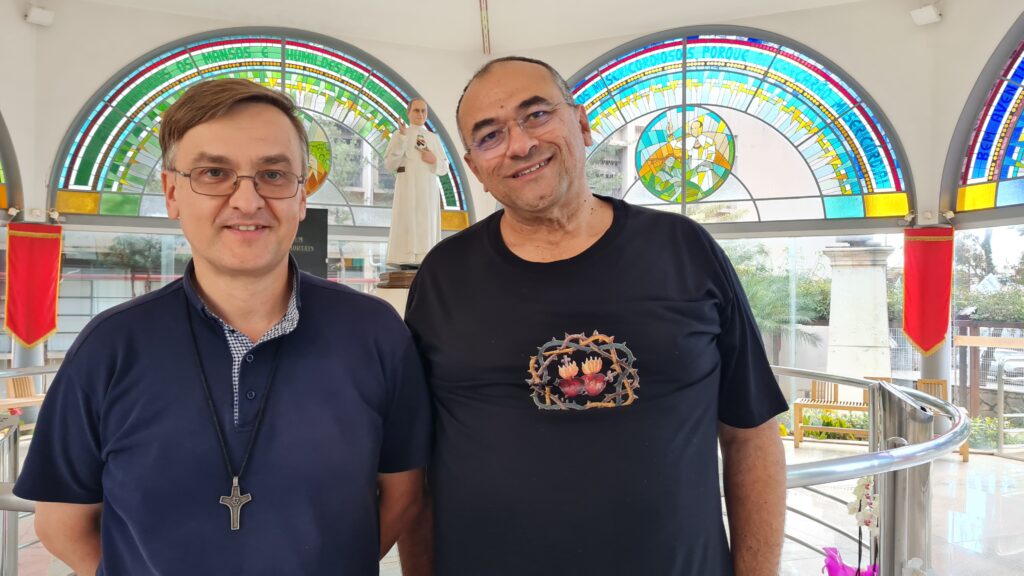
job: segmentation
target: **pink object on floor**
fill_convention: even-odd
[[[877,566],[872,565],[858,571],[858,567],[851,567],[843,562],[838,549],[830,547],[823,548],[826,555],[825,564],[824,568],[827,569],[828,576],[877,576]]]

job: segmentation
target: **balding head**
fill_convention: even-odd
[[[564,78],[549,64],[541,60],[519,56],[506,56],[489,61],[476,71],[464,88],[458,102],[456,110],[456,115],[460,136],[462,132],[460,113],[463,100],[473,84],[481,77],[501,69],[503,64],[510,63],[523,63],[535,65],[543,68],[550,74],[552,81],[557,87],[565,101],[570,104],[575,105],[575,101],[572,92]]]

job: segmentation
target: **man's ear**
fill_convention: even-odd
[[[465,162],[471,171],[478,180],[479,182],[480,178],[479,173],[477,167],[473,158],[470,152],[466,152],[463,157]]]
[[[583,135],[584,143],[588,147],[592,145],[593,141],[593,136],[590,125],[588,116],[587,116],[585,108],[581,105],[575,105],[577,112],[579,125]]]
[[[180,212],[177,205],[176,190],[177,174],[166,170],[161,171],[161,181],[164,194],[168,218],[174,220],[179,219]]]

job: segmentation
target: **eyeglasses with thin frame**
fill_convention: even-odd
[[[197,194],[209,196],[228,196],[234,193],[238,188],[242,179],[252,179],[255,190],[261,197],[269,199],[285,199],[294,197],[298,192],[300,186],[306,178],[284,170],[274,169],[257,170],[253,175],[239,175],[234,169],[219,167],[193,167],[188,173],[174,169],[167,169],[171,172],[189,179],[191,188]]]
[[[470,149],[484,159],[499,155],[504,152],[508,144],[510,127],[508,121],[500,126],[492,125],[481,129],[478,133],[473,135],[470,144]],[[552,105],[542,105],[531,108],[518,117],[512,120],[522,131],[532,136],[536,136],[544,133],[555,125],[551,123],[558,109],[565,105],[576,107],[571,103],[565,101]]]

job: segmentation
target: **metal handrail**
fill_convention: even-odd
[[[31,367],[12,368],[4,369],[0,369],[0,378],[9,378],[23,376],[29,376],[53,374],[57,372],[60,366],[33,366]]]
[[[792,465],[787,465],[787,488],[810,486],[852,479],[910,468],[933,460],[959,447],[970,435],[969,422],[962,410],[950,403],[913,389],[878,381],[834,375],[816,371],[776,366],[772,366],[775,375],[827,381],[850,386],[869,389],[876,387],[884,388],[910,405],[923,405],[952,420],[952,426],[947,432],[929,441],[860,455]]]
[[[817,371],[772,366],[775,375],[826,381],[870,390],[872,417],[871,447],[876,451],[867,454],[787,466],[787,488],[799,488],[904,470],[927,463],[953,450],[966,440],[970,432],[968,419],[962,410],[949,403],[916,390],[878,381],[834,375]],[[912,419],[926,421],[930,431],[931,415],[927,414],[926,408],[952,419],[952,425],[946,433],[931,439],[890,449],[878,449],[900,439],[878,438],[874,427],[878,425],[876,418],[885,407],[894,408]],[[7,477],[0,484],[0,510],[7,510],[8,519],[12,512],[34,512],[35,503],[15,496],[12,492],[13,478]],[[0,369],[0,377],[8,377],[51,374],[57,371],[58,366]],[[13,460],[16,474],[17,451],[17,426],[10,437],[3,439],[7,453],[7,458]],[[16,534],[9,525],[4,543],[9,550],[11,542],[16,543]],[[880,403],[875,398],[882,397],[881,391],[896,404]],[[787,535],[788,539],[813,549],[817,549],[807,543]],[[14,550],[0,556],[5,559],[18,553]],[[9,567],[3,566],[0,570],[6,574]],[[831,527],[839,533],[850,536],[837,528]],[[881,563],[886,564],[884,556]]]
[[[0,482],[0,510],[16,512],[26,512],[30,513],[35,512],[35,501],[26,500],[14,495],[12,491],[14,486],[14,482]]]
[[[787,466],[787,488],[803,487],[859,478],[865,476],[909,468],[932,460],[953,450],[966,441],[970,433],[969,423],[962,410],[949,403],[916,390],[867,379],[834,375],[818,371],[776,366],[772,366],[775,375],[827,381],[850,386],[869,389],[873,386],[884,386],[897,396],[903,395],[908,404],[918,402],[952,419],[953,424],[947,432],[927,442],[860,455]],[[5,509],[28,512],[35,511],[32,502],[18,498],[10,492],[11,484],[0,482],[0,510]],[[57,371],[57,366],[0,369],[0,379],[18,376],[51,374]]]
[[[0,511],[33,513],[35,509],[35,502],[23,499],[13,494],[14,481],[0,481]],[[33,366],[16,368],[0,369],[0,378],[10,378],[22,376],[33,376],[55,374],[60,366]],[[14,443],[9,449],[13,462],[7,465],[14,468],[15,477],[10,480],[16,479],[18,458],[17,441],[18,437],[16,424],[8,424],[6,433],[0,441],[4,443]],[[0,572],[4,571],[0,567]]]
[[[0,435],[2,439],[0,446],[0,481],[11,483],[18,477],[18,463],[19,416],[0,413]],[[0,576],[16,576],[18,565],[18,524],[19,516],[16,511],[2,510],[0,514]]]

